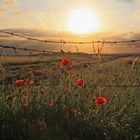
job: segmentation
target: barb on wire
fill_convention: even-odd
[[[70,44],[92,44],[94,43],[92,42],[94,41],[87,41],[86,42],[84,41],[77,42],[69,41],[59,40],[61,41],[47,40],[43,40],[35,38],[29,37],[22,35],[21,35],[14,33],[2,30],[0,30],[0,32],[2,32],[6,34],[8,34],[14,36],[15,36],[29,40],[36,41],[38,41],[48,43],[54,43],[59,44],[57,43]],[[140,42],[140,39],[134,39],[132,40],[126,40],[112,41],[103,41],[99,40],[95,41],[94,42],[95,43],[99,44],[98,43],[112,44],[116,44],[129,43]]]

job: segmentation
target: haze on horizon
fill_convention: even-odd
[[[0,0],[0,29],[3,29],[23,34],[35,37],[44,38],[59,39],[61,38],[75,40],[87,40],[96,39],[94,40],[101,39],[115,40],[124,39],[140,39],[140,27],[139,29],[140,21],[140,0],[109,0],[106,2],[103,0],[76,0],[78,1],[70,0],[53,0],[49,1],[45,0]],[[0,33],[1,41],[2,41],[10,45],[14,45],[22,47],[23,46],[28,47],[28,46],[36,48],[39,46],[41,48],[45,46],[44,44],[33,42],[29,43],[29,41],[22,40],[18,38],[10,37]],[[140,43],[135,43],[137,44],[125,45],[122,50],[122,46],[114,48],[110,46],[103,51],[112,53],[121,52],[140,52]],[[88,15],[82,16],[85,14],[80,9],[88,9],[87,12],[92,11]],[[85,49],[85,48],[81,49],[82,52],[90,52],[91,46]],[[75,10],[75,13],[70,17],[71,13]],[[92,14],[95,16],[91,19]],[[87,30],[83,30],[83,28],[87,28]],[[79,15],[79,20],[76,19]],[[87,26],[91,28],[90,31]],[[78,13],[81,11],[81,15]],[[93,24],[87,24],[91,22]],[[75,29],[77,31],[74,33]],[[51,45],[47,47],[50,48]],[[77,13],[77,17],[75,16]]]

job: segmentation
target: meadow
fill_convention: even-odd
[[[30,57],[12,56],[1,58],[0,79],[0,139],[4,140],[67,140],[139,140],[140,138],[140,57],[126,57],[120,58],[109,56],[102,57],[102,62],[98,62],[96,56],[92,57],[91,55],[61,54],[54,56],[34,56]]]

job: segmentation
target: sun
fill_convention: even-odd
[[[91,33],[99,30],[100,28],[100,23],[96,12],[95,12],[90,9],[81,8],[79,9],[75,9],[71,11],[69,16],[67,20],[66,21],[66,29],[70,32],[77,34],[82,34]]]

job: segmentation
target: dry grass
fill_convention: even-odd
[[[7,56],[3,57],[0,57],[0,63],[2,63],[4,61],[5,64],[16,64],[29,63],[38,62],[47,61],[49,57],[41,56]]]
[[[4,65],[5,71],[4,78],[0,87],[0,126],[0,139],[5,140],[11,139],[20,140],[26,139],[43,140],[49,139],[52,140],[90,140],[94,138],[96,140],[138,140],[140,137],[139,116],[140,118],[140,103],[139,105],[140,97],[139,95],[140,87],[133,87],[140,84],[139,74],[140,72],[140,58],[122,58],[111,61],[113,59],[109,59],[104,63],[96,63],[94,59],[85,58],[85,59],[71,57],[71,61],[73,68],[72,72],[59,68],[60,57],[48,57],[42,56],[42,58],[36,57],[32,58],[28,57],[19,57],[8,57],[4,60],[10,60],[6,62],[13,65]],[[24,85],[20,87],[15,87],[15,81],[23,77],[26,81],[30,79],[28,71],[31,67],[36,71],[36,75],[32,78],[35,82],[35,84],[30,86]],[[108,101],[106,106],[96,105],[94,100],[99,96],[104,96]],[[40,131],[37,124],[40,120],[44,120],[47,124],[47,132],[46,129]],[[83,87],[78,87],[75,82],[77,78],[81,78],[85,80],[87,86]],[[29,108],[22,108],[21,104],[26,100],[29,104]],[[78,113],[74,113],[70,110],[74,108],[78,109]],[[132,85],[132,87],[119,87],[119,85]],[[47,61],[44,63],[37,63],[33,64],[33,62],[38,61]],[[24,96],[25,92],[29,94],[29,98]],[[105,85],[114,85],[114,87],[109,87]],[[32,63],[24,63],[29,61]],[[17,66],[16,63],[20,63]],[[131,68],[133,64],[133,70]]]

